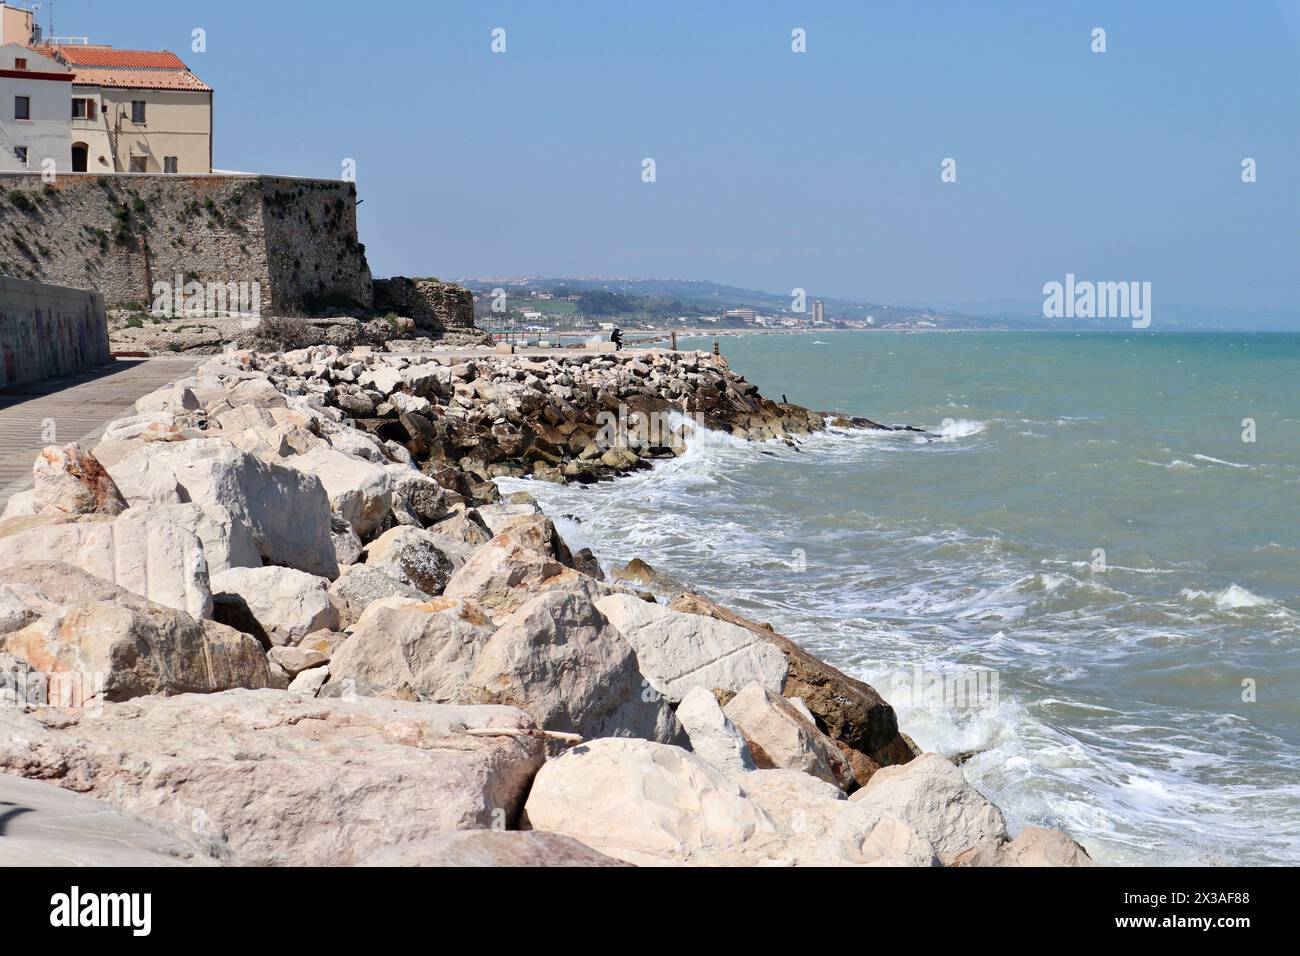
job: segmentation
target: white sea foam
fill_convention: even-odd
[[[941,441],[952,441],[982,433],[987,429],[985,423],[968,419],[944,419],[936,433]]]
[[[1216,458],[1200,454],[1193,454],[1193,458],[1197,460],[1242,469],[1248,469],[1253,467],[1247,464],[1237,463]]]
[[[1228,610],[1273,606],[1275,602],[1268,598],[1257,595],[1235,583],[1226,588],[1216,591],[1208,591],[1185,588],[1180,591],[1180,595],[1191,603],[1211,603],[1219,609]]]

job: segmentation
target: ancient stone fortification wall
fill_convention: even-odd
[[[95,293],[0,276],[0,387],[73,371],[109,361],[109,346],[103,296]]]
[[[374,281],[375,308],[392,310],[415,321],[417,328],[439,333],[449,330],[471,330],[475,328],[473,293],[457,285],[433,279],[411,279],[403,277],[387,278]]]
[[[0,273],[102,292],[109,307],[151,305],[156,283],[177,281],[208,283],[260,283],[262,313],[345,312],[372,305],[371,271],[357,237],[354,184],[344,182],[249,176],[60,175],[57,181],[46,185],[39,175],[0,174]]]

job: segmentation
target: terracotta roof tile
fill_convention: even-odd
[[[103,87],[172,90],[212,91],[210,87],[187,70],[170,70],[95,68],[76,67],[74,84],[95,85]]]
[[[177,55],[168,51],[146,51],[117,49],[103,46],[57,45],[36,47],[36,52],[57,57],[75,71],[74,83],[114,88],[181,90],[211,92],[211,88],[191,72]]]
[[[128,50],[94,46],[60,45],[55,48],[63,60],[70,66],[101,67],[114,67],[132,69],[156,69],[187,70],[186,66],[175,53],[167,51],[150,51]]]

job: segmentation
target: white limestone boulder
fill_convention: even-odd
[[[350,523],[363,540],[368,539],[384,520],[391,509],[395,476],[388,468],[323,445],[302,454],[284,459],[284,464],[319,480],[327,493],[332,511]]]
[[[268,653],[270,661],[280,666],[291,679],[303,672],[320,666],[327,663],[329,658],[325,653],[308,647],[289,645],[272,647]]]
[[[546,555],[502,535],[475,549],[469,559],[448,580],[443,593],[447,598],[472,600],[484,608],[496,620],[502,620],[544,588],[575,583],[584,576]]]
[[[157,457],[144,451],[136,451],[106,468],[127,502],[132,506],[147,504],[180,504],[186,501],[184,492],[171,468],[159,461]]]
[[[379,851],[359,865],[370,867],[433,867],[448,868],[479,867],[625,867],[629,865],[596,851],[564,835],[530,831],[481,830],[464,830],[409,844],[389,847]]]
[[[328,579],[290,568],[271,566],[230,568],[212,577],[213,594],[235,594],[243,599],[258,624],[273,643],[279,645],[296,643],[312,631],[337,628],[339,622],[338,610],[330,599]]]
[[[632,595],[616,593],[601,599],[596,606],[628,640],[636,650],[640,667],[655,689],[674,703],[680,702],[692,687],[738,692],[752,682],[778,694],[785,681],[788,665],[780,650],[744,628],[703,616],[686,614],[643,601]]]
[[[199,399],[190,386],[178,382],[161,387],[143,396],[135,401],[134,408],[137,413],[145,414],[159,412],[168,412],[176,414],[197,410],[202,407]]]
[[[0,650],[61,683],[74,698],[68,702],[79,705],[91,699],[118,701],[140,696],[214,692],[238,687],[259,688],[267,686],[269,678],[265,653],[255,639],[212,621],[200,621],[184,613],[155,603],[69,565],[47,562],[8,566],[4,572],[6,587],[31,614],[22,625],[0,635]]]
[[[992,840],[958,854],[952,865],[967,867],[1091,867],[1095,865],[1086,849],[1064,832],[1036,827],[1027,827],[1014,839],[1008,842]]]
[[[733,850],[757,838],[775,839],[779,831],[769,816],[745,796],[739,784],[701,758],[681,748],[645,740],[614,738],[589,741],[546,763],[538,773],[528,797],[522,823],[528,829],[565,834],[605,854],[639,865],[710,859],[714,853]]]
[[[459,707],[358,698],[352,701],[315,699],[272,690],[140,699],[104,707],[99,715],[0,707],[0,771],[53,780],[152,821],[177,827],[228,855],[230,863],[249,866],[346,866],[361,862],[386,847],[411,844],[461,829],[482,829],[517,820],[529,783],[543,760],[540,740],[516,736],[470,736],[465,729],[528,729],[532,721],[511,707]]]
[[[93,454],[76,443],[63,446],[48,446],[41,451],[33,464],[33,513],[41,514],[85,515],[89,514],[114,516],[125,510],[128,504],[112,478]]]
[[[756,770],[756,764],[744,737],[726,715],[712,692],[696,686],[685,694],[675,713],[688,736],[691,750],[714,766],[730,773]]]
[[[509,616],[478,652],[473,671],[468,676],[461,698],[468,701],[512,705],[526,711],[545,729],[578,734],[585,739],[608,737],[633,737],[686,746],[687,739],[668,704],[649,689],[649,684],[638,669],[635,651],[594,606],[601,594],[592,584],[551,590],[529,601]]]
[[[227,508],[220,505],[186,503],[169,505],[148,504],[134,505],[123,514],[135,518],[169,523],[193,534],[199,539],[208,567],[209,577],[232,568],[261,568],[263,563],[250,529]]]
[[[330,585],[329,592],[342,612],[345,627],[358,621],[370,605],[383,598],[396,597],[409,601],[422,602],[429,596],[376,568],[363,564],[356,564],[343,569],[339,577]]]
[[[756,683],[751,683],[743,688],[724,708],[724,713],[743,736],[757,766],[761,768],[797,770],[817,777],[840,788],[848,788],[853,782],[853,774],[837,745],[818,729],[806,712],[772,691]]]
[[[211,618],[213,609],[207,564],[201,539],[166,515],[147,509],[138,513],[128,510],[114,518],[99,515],[51,517],[41,524],[38,516],[23,529],[8,533],[15,524],[8,521],[0,532],[0,569],[55,558],[164,606],[180,610],[196,618]]]
[[[329,678],[330,674],[328,665],[323,665],[318,667],[302,671],[290,681],[287,689],[289,693],[312,698],[316,697]]]
[[[171,471],[185,501],[225,507],[249,528],[260,555],[268,563],[287,566],[332,578],[337,576],[338,565],[330,533],[330,502],[319,479],[300,470],[273,464],[242,452],[221,438],[149,445],[140,450]]]
[[[1000,844],[1007,839],[1005,820],[1000,810],[968,783],[958,767],[938,754],[926,753],[905,764],[882,768],[873,775],[867,785],[850,797],[850,801],[862,814],[861,831],[868,832],[872,824],[889,813],[905,822],[931,845],[946,865],[963,852],[989,843]]]
[[[365,565],[429,596],[436,596],[442,594],[453,574],[456,564],[436,536],[416,527],[401,525],[385,532],[367,546],[365,554]]]
[[[331,683],[341,684],[349,679],[360,694],[374,694],[406,685],[420,700],[445,702],[459,699],[479,653],[494,631],[485,613],[472,602],[438,598],[420,602],[392,596],[372,603],[353,627],[351,636],[336,648],[330,659]]]

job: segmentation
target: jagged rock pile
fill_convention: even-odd
[[[0,770],[94,796],[180,837],[203,858],[237,864],[658,863],[936,865],[1087,864],[1087,855],[1063,833],[1030,829],[1010,841],[1002,815],[943,757],[917,754],[880,696],[767,628],[687,591],[664,606],[632,582],[606,581],[595,555],[572,552],[528,495],[502,501],[488,477],[503,467],[560,476],[586,453],[589,423],[611,403],[693,410],[741,435],[788,437],[819,425],[818,415],[768,402],[722,365],[693,354],[540,362],[502,357],[454,366],[321,347],[281,356],[233,355],[206,363],[190,378],[145,397],[89,451],[76,445],[46,449],[35,464],[33,490],[13,498],[0,521],[0,696],[13,706],[0,707]],[[631,465],[623,459],[583,473],[599,477]],[[642,565],[652,586],[669,579]]]
[[[466,361],[313,347],[269,360],[249,359],[276,387],[341,411],[391,450],[399,444],[434,477],[451,465],[481,482],[494,477],[531,475],[545,480],[591,482],[644,467],[653,460],[681,454],[691,426],[676,418],[681,415],[710,428],[757,440],[791,439],[825,427],[825,416],[794,405],[773,403],[718,357],[699,352],[571,353],[559,358],[478,357]]]

